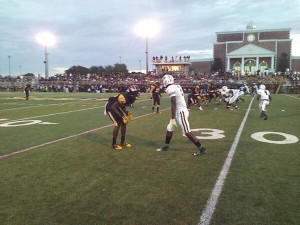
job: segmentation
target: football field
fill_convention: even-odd
[[[159,152],[154,151],[164,143],[166,127],[170,119],[170,101],[164,93],[161,104],[161,114],[152,114],[150,94],[141,94],[140,99],[135,102],[133,108],[126,108],[134,114],[134,119],[128,123],[126,141],[133,145],[132,149],[113,150],[111,146],[113,125],[108,117],[103,114],[106,99],[115,94],[101,93],[30,93],[30,101],[25,101],[23,93],[1,92],[0,97],[0,225],[173,225],[295,225],[300,224],[300,156],[300,100],[297,95],[272,95],[272,103],[267,107],[268,120],[261,120],[259,116],[258,101],[249,95],[245,97],[245,102],[239,102],[239,110],[227,110],[224,103],[218,104],[211,102],[202,112],[193,106],[190,111],[189,124],[206,149],[207,154],[197,157],[193,156],[196,147],[183,136],[179,127],[175,130],[169,151]]]

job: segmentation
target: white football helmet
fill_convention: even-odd
[[[222,89],[223,92],[225,92],[229,89],[228,88],[227,86],[223,86]]]
[[[166,87],[171,84],[174,84],[174,79],[172,75],[167,74],[163,76],[163,86]]]
[[[262,83],[259,87],[260,90],[266,90],[266,86],[263,84]]]

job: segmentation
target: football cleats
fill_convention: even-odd
[[[121,151],[122,150],[122,146],[118,145],[119,144],[115,144],[111,146],[116,150]]]
[[[172,75],[167,74],[163,76],[163,86],[166,87],[171,84],[174,84],[174,79]]]
[[[121,143],[122,148],[123,147],[130,148],[132,147],[132,145],[126,142],[125,142]]]

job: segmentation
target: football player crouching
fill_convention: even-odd
[[[136,86],[130,86],[130,87],[127,92],[118,94],[118,95],[109,98],[107,104],[106,102],[105,111],[105,115],[107,114],[112,121],[114,126],[113,132],[112,147],[116,150],[121,150],[124,148],[122,147],[130,148],[131,146],[132,145],[126,142],[125,143],[126,129],[128,123],[133,117],[132,113],[126,110],[126,106],[130,106],[131,105],[135,102],[137,95],[137,90]],[[116,143],[117,141],[118,134],[120,129],[121,129],[121,141],[120,145]]]
[[[223,86],[221,90],[221,95],[223,99],[226,104],[226,108],[228,109],[232,109],[230,108],[233,107],[237,110],[240,108],[236,105],[236,101],[238,97],[239,91],[240,90],[234,89],[230,89],[226,86]]]

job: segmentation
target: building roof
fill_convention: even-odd
[[[216,34],[226,34],[241,33],[251,33],[256,32],[254,33],[258,32],[256,33],[263,32],[269,32],[284,31],[291,31],[291,28],[280,28],[278,29],[269,29],[253,30],[247,29],[249,30],[232,31],[220,32],[216,32]]]
[[[275,52],[271,51],[253,44],[249,44],[242,47],[227,54],[227,56],[232,57],[249,56],[261,56],[259,57],[265,56],[269,56],[267,57],[274,56],[275,54]]]

